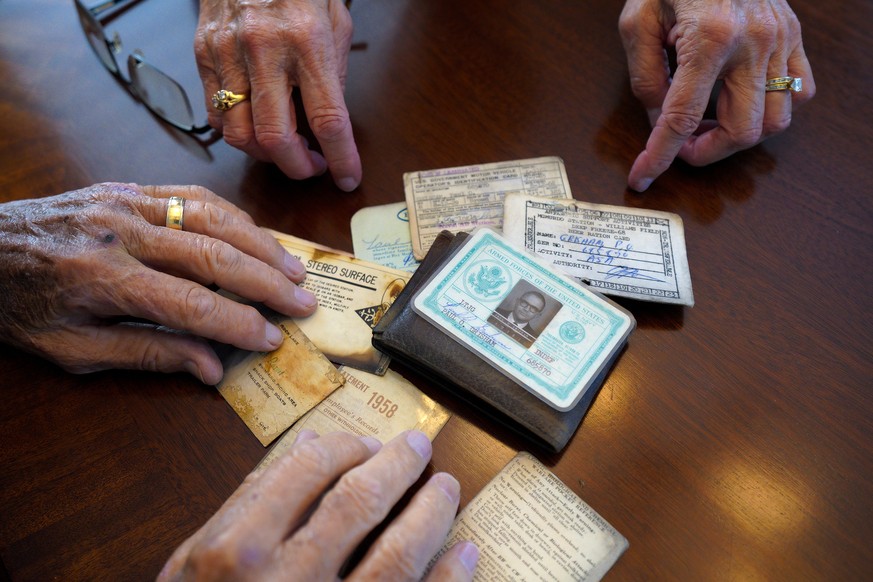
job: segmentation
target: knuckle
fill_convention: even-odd
[[[733,131],[731,135],[731,140],[738,148],[745,149],[753,146],[760,142],[762,135],[762,126],[750,125]]]
[[[412,552],[413,548],[410,547],[407,540],[394,530],[388,530],[380,537],[378,549],[380,563],[390,564],[391,579],[404,580],[418,580],[421,575],[418,562]]]
[[[761,133],[765,136],[770,136],[784,132],[790,126],[792,118],[791,112],[790,111],[785,114],[773,120],[765,119],[764,126]]]
[[[702,116],[702,112],[690,111],[664,111],[662,115],[663,122],[670,131],[678,135],[685,136],[691,135],[698,127]]]
[[[231,146],[245,151],[253,147],[256,141],[254,129],[249,125],[239,125],[235,124],[231,125],[225,124],[221,122],[223,126],[223,136],[226,143]],[[216,114],[219,119],[220,115]]]
[[[311,112],[310,118],[310,126],[320,141],[324,140],[331,141],[343,135],[349,126],[350,121],[345,111],[339,107],[323,107]]]
[[[387,498],[380,479],[375,476],[370,476],[361,471],[353,471],[344,475],[338,482],[330,494],[331,502],[345,513],[359,516],[362,522],[371,523],[376,523],[384,517],[390,504]]]
[[[219,308],[216,304],[212,292],[203,287],[197,286],[193,286],[185,295],[182,300],[183,308],[182,319],[185,326],[189,329],[201,321],[207,321],[215,316],[216,312]]]
[[[222,536],[221,538],[207,537],[191,549],[186,566],[192,573],[195,580],[205,576],[211,579],[225,580],[236,579],[245,572],[239,570],[241,562],[238,558],[241,553],[239,547],[234,547],[227,541],[229,536]]]
[[[327,478],[332,474],[335,461],[332,453],[320,443],[316,441],[306,441],[294,445],[289,454],[285,456],[281,460],[297,467],[300,473],[311,475],[317,479],[323,478]]]

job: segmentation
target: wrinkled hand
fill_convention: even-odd
[[[253,308],[222,297],[205,287],[212,284],[291,316],[306,316],[317,307],[314,295],[294,285],[304,279],[305,269],[243,211],[208,190],[193,186],[139,186],[131,184],[101,184],[53,197],[0,204],[0,332],[6,341],[48,358],[71,372],[81,373],[113,368],[138,369],[168,372],[187,371],[209,385],[217,383],[223,375],[222,364],[203,337],[250,350],[269,351],[281,345],[283,334]],[[184,232],[164,227],[169,196],[185,197]]]
[[[785,130],[791,122],[792,108],[812,98],[816,90],[811,70],[802,45],[800,24],[785,0],[627,0],[620,18],[619,27],[627,55],[632,89],[647,109],[653,129],[645,149],[634,162],[627,182],[633,190],[643,191],[679,157],[696,167],[717,161]],[[766,79],[783,76],[802,77],[802,93],[783,91],[764,93]],[[701,121],[717,78],[724,81],[717,102],[717,120]],[[677,68],[671,80],[665,49],[669,46],[676,46]]]
[[[223,133],[226,142],[261,160],[275,162],[288,177],[302,179],[321,174],[329,168],[336,185],[347,192],[356,188],[361,180],[361,164],[343,94],[352,34],[352,23],[348,11],[340,0],[276,0],[269,2],[250,0],[201,0],[199,24],[195,39],[195,52],[209,110],[209,124]],[[299,88],[307,119],[324,155],[309,149],[306,139],[298,133],[292,93],[295,87]],[[220,89],[249,94],[251,98],[222,113],[213,108],[210,97]]]
[[[157,580],[336,580],[342,565],[368,533],[379,524],[423,472],[432,453],[427,436],[415,430],[403,433],[382,447],[374,438],[357,438],[347,433],[331,433],[321,437],[310,431],[302,431],[292,448],[262,471],[250,474],[222,507],[202,528],[179,546],[161,572]],[[374,543],[346,580],[419,580],[432,556],[441,548],[459,504],[459,484],[450,474],[438,473],[431,477]],[[479,552],[471,542],[460,542],[443,555],[428,575],[430,580],[451,581],[471,580]]]

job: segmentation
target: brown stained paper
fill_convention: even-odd
[[[336,389],[344,383],[344,377],[292,321],[274,314],[268,318],[283,331],[286,338],[280,347],[272,352],[250,352],[239,350],[233,351],[224,361],[226,372],[217,389],[264,446],[268,445],[296,421]]]
[[[301,286],[314,294],[318,298],[319,308],[310,316],[293,320],[311,341],[333,362],[377,374],[384,374],[390,361],[389,357],[375,349],[371,343],[372,329],[410,279],[411,273],[357,259],[346,253],[275,231],[270,231],[286,249],[303,263],[307,271],[307,277]]]
[[[263,469],[292,446],[300,430],[308,429],[322,435],[334,431],[350,432],[362,436],[373,436],[384,443],[406,430],[420,430],[433,440],[450,417],[450,413],[442,406],[425,395],[399,374],[389,369],[384,376],[380,376],[341,366],[340,371],[346,379],[345,384],[293,425],[274,446],[257,467]]]

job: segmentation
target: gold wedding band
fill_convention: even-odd
[[[166,227],[183,231],[185,198],[177,196],[169,197],[166,218]]]
[[[225,89],[221,89],[212,96],[212,103],[214,108],[220,111],[226,111],[230,109],[235,105],[247,99],[249,97],[245,94],[236,94],[231,91]]]
[[[788,90],[792,92],[802,92],[802,78],[786,76],[784,77],[778,77],[767,80],[765,87],[765,92]]]

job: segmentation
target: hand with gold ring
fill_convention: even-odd
[[[793,108],[811,99],[816,91],[810,65],[804,51],[798,19],[785,0],[737,0],[715,3],[704,0],[627,0],[620,18],[619,27],[627,55],[632,89],[647,110],[653,128],[644,151],[636,159],[629,173],[628,186],[642,192],[678,158],[694,166],[706,165],[753,146],[787,129],[791,121]],[[703,119],[710,97],[719,80],[715,119]],[[667,66],[667,49],[675,48],[677,66],[672,75]],[[788,85],[766,83],[783,77],[792,79]]]
[[[235,105],[244,101],[248,98],[246,94],[237,94],[225,89],[220,89],[213,94],[212,99],[213,108],[220,111],[228,111]]]
[[[199,22],[195,40],[195,53],[202,82],[208,99],[209,123],[222,132],[226,142],[260,160],[273,162],[290,178],[304,179],[330,171],[337,186],[346,192],[355,189],[361,181],[361,164],[343,94],[352,35],[351,17],[345,5],[340,0],[278,0],[267,3],[254,3],[243,0],[201,0]],[[308,124],[324,155],[309,148],[308,140],[298,132],[297,113],[292,96],[293,91],[299,91]]]
[[[283,342],[283,333],[254,309],[213,292],[212,284],[290,316],[308,316],[317,307],[314,295],[296,285],[305,277],[304,265],[287,253],[271,235],[256,226],[245,212],[208,190],[194,186],[143,186],[107,183],[51,197],[0,203],[0,290],[5,298],[0,309],[0,333],[6,342],[49,359],[70,372],[81,373],[113,368],[138,369],[167,372],[187,371],[205,383],[216,384],[223,375],[222,365],[207,339],[250,350],[271,351]]]

